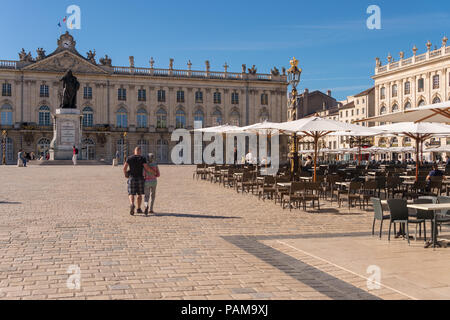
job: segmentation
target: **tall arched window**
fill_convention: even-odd
[[[203,103],[203,92],[201,91],[197,91],[195,94],[195,103]]]
[[[41,156],[45,158],[50,149],[50,143],[51,143],[50,139],[46,138],[41,138],[37,143],[37,154],[39,157]]]
[[[140,128],[147,128],[148,124],[147,113],[145,109],[142,108],[138,110],[137,115],[137,127]]]
[[[392,112],[395,113],[393,112],[398,112],[399,110],[398,105],[396,104],[394,104],[392,108]]]
[[[407,137],[406,136],[403,140],[403,146],[411,146],[411,138]]]
[[[116,146],[116,150],[118,153],[120,162],[123,163],[125,158],[128,156],[129,147],[129,143],[125,143],[125,141],[122,137],[122,139],[117,140]]]
[[[2,125],[11,126],[13,125],[12,114],[12,108],[10,105],[6,104],[0,108],[0,124]]]
[[[391,142],[391,146],[394,147],[398,147],[398,138],[394,137],[395,138],[392,138]]]
[[[127,111],[125,108],[121,108],[117,111],[116,118],[116,124],[117,128],[127,128],[128,126],[128,116]]]
[[[95,144],[93,140],[89,138],[86,138],[82,140],[82,159],[85,160],[95,160]]]
[[[260,120],[260,122],[264,122],[269,120],[269,114],[267,110],[265,109],[263,109],[260,114],[259,122]]]
[[[411,109],[411,103],[409,102],[407,102],[404,107],[404,110],[407,110]]]
[[[380,111],[380,115],[386,114],[387,110],[386,107],[382,106],[384,107],[381,107]]]
[[[398,92],[398,88],[396,84],[395,84],[393,85],[392,86],[392,97],[397,97]]]
[[[181,128],[185,128],[186,126],[186,116],[184,111],[181,108],[176,111],[176,127],[177,129]]]
[[[440,84],[439,81],[439,75],[434,75],[432,79],[433,87],[433,89],[439,89]]]
[[[230,124],[236,126],[240,126],[240,115],[238,111],[236,110],[234,110],[230,115]]]
[[[144,157],[148,157],[147,156],[149,152],[149,144],[148,140],[143,139],[139,139],[137,143],[137,146],[141,148],[141,153]]]
[[[215,92],[214,95],[214,104],[221,104],[221,93],[219,92]]]
[[[419,108],[420,106],[424,106],[425,105],[425,101],[424,100],[420,100],[418,104]]]
[[[441,101],[439,97],[436,97],[434,98],[432,103],[434,104],[441,103]]]
[[[204,124],[204,114],[202,110],[200,109],[198,109],[194,114],[194,121],[202,122],[201,123],[203,128]]]
[[[49,126],[51,125],[50,108],[47,106],[41,106],[39,109],[39,125],[42,126]]]
[[[385,87],[381,87],[380,90],[380,99],[385,99]]]
[[[162,108],[161,108],[157,111],[156,115],[157,121],[157,128],[167,128],[167,112]]]
[[[217,109],[213,112],[212,116],[213,126],[219,126],[223,124],[222,115],[221,111]]]
[[[407,95],[411,93],[411,85],[409,81],[407,81],[406,83],[405,81],[404,88],[404,94]]]
[[[93,127],[93,109],[90,107],[85,107],[82,112],[83,114],[83,126],[86,127]]]
[[[156,156],[157,162],[162,163],[167,163],[168,161],[168,152],[169,154],[168,141],[166,140],[161,139],[157,141],[157,147]]]

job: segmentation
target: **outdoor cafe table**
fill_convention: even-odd
[[[446,210],[450,210],[450,203],[440,203],[436,204],[407,204],[408,208],[427,211],[433,211],[434,215],[433,216],[432,226],[433,224],[432,231],[432,239],[433,249],[437,246],[442,246],[438,243],[437,238],[437,232],[436,215],[436,211]],[[430,244],[430,243],[426,245],[427,248]]]
[[[334,184],[345,187],[349,187],[351,183],[352,182],[337,182]]]
[[[409,176],[403,175],[402,176],[398,176],[402,179],[414,179],[417,177],[413,176]]]
[[[286,188],[290,188],[291,184],[290,182],[285,182],[287,183],[277,183],[278,186]]]
[[[433,211],[434,214],[432,222],[433,227],[432,228],[432,242],[427,244],[426,247],[429,247],[431,243],[432,245],[433,243],[433,248],[440,245],[437,240],[436,234],[437,234],[436,216],[435,212],[437,211],[444,210],[450,210],[450,203],[432,204],[416,204],[412,203],[412,200],[408,200],[408,202],[407,207],[412,209],[429,211]],[[387,200],[381,200],[382,205],[386,205],[388,204]]]

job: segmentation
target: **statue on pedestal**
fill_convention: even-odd
[[[75,109],[77,108],[76,103],[77,97],[77,93],[80,87],[80,84],[75,76],[73,76],[72,71],[69,69],[61,80],[63,82],[63,86],[62,103],[60,107],[60,108],[65,109]]]

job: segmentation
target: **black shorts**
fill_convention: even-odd
[[[128,180],[128,194],[131,195],[141,195],[145,194],[145,181],[143,177],[141,178],[142,177],[137,178],[131,177]]]

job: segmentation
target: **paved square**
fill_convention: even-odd
[[[107,166],[52,167],[32,166],[28,168],[0,167],[1,186],[0,203],[0,299],[425,299],[448,299],[450,295],[450,277],[446,276],[450,254],[450,249],[424,249],[420,240],[408,246],[405,240],[394,239],[389,245],[385,236],[381,241],[371,235],[372,211],[337,209],[335,204],[323,203],[321,213],[283,210],[271,201],[258,201],[256,196],[238,194],[233,190],[209,182],[192,180],[193,166],[162,166],[155,208],[157,216],[129,216],[125,180],[120,169]],[[372,264],[381,269],[380,288],[369,290],[367,286],[367,269]]]

